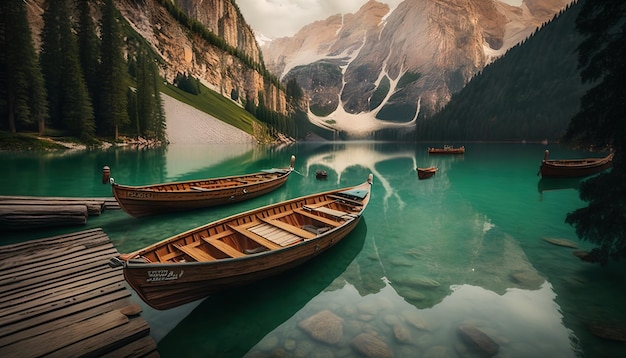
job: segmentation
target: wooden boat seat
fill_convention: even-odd
[[[220,240],[216,239],[209,238],[203,237],[202,239],[207,243],[213,246],[227,255],[234,258],[239,257],[245,256],[245,254],[239,251],[233,247],[227,244]]]
[[[213,189],[202,187],[197,186],[193,186],[189,188],[197,191],[210,191]]]
[[[320,227],[312,225],[305,225],[301,228],[316,235],[318,235],[322,234],[331,229],[330,227],[326,226]]]
[[[311,233],[311,232],[289,224],[279,220],[275,220],[262,218],[259,217],[259,221],[260,220],[268,224],[289,232],[295,235],[305,239],[311,239],[317,236]]]
[[[194,259],[195,260],[201,262],[208,261],[212,261],[216,260],[215,258],[204,251],[196,247],[201,243],[191,243],[193,244],[184,245],[178,244],[174,244],[174,248],[175,247]]]
[[[266,223],[262,222],[257,225],[249,228],[248,230],[270,241],[283,247],[287,246],[300,241],[304,240],[304,238],[290,232],[283,230],[279,227]],[[311,235],[310,232],[306,234]]]
[[[307,204],[302,207],[315,208],[322,207],[335,202],[337,200],[333,199],[331,200],[326,200],[318,203],[312,204]]]
[[[255,222],[244,225],[237,226],[233,225],[227,225],[230,229],[248,238],[271,250],[281,249],[281,246],[255,233],[248,230],[248,227],[259,224],[259,222]]]
[[[317,215],[309,211],[306,211],[302,209],[294,209],[293,212],[300,215],[308,217],[321,223],[328,225],[332,227],[336,227],[340,225],[341,223],[325,217]]]
[[[211,191],[215,189],[221,189],[227,187],[240,185],[236,182],[232,181],[233,182],[216,183],[212,184],[208,184],[200,186],[196,185],[197,186],[190,186],[189,188],[193,190],[200,191]]]
[[[320,212],[325,214],[331,216],[338,218],[345,219],[355,218],[356,216],[354,214],[342,211],[329,208],[325,207],[319,207],[313,208],[305,205],[303,208],[305,210]]]
[[[159,260],[159,262],[167,262],[173,259],[182,255],[183,255],[183,252],[178,252],[174,251],[161,256],[157,251],[156,254]]]
[[[359,207],[363,204],[345,197],[333,195],[328,195],[328,197],[336,199],[336,200],[345,204],[359,206]]]

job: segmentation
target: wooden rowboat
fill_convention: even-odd
[[[317,170],[316,173],[316,178],[322,180],[322,179],[326,179],[328,175],[326,171],[324,170]]]
[[[429,147],[428,149],[428,153],[431,154],[464,154],[465,150],[464,146],[459,147],[455,147],[448,145],[444,145],[444,147],[442,148],[433,148]]]
[[[431,177],[435,175],[438,170],[438,168],[433,166],[426,168],[416,168],[418,174],[418,178],[421,179],[426,179]]]
[[[545,178],[546,177],[583,177],[595,174],[612,167],[613,152],[609,153],[606,157],[599,158],[571,159],[552,160],[548,159],[549,155],[549,150],[546,150],[538,174]]]
[[[367,181],[356,186],[310,195],[262,207],[210,223],[174,236],[137,251],[112,259],[112,265],[123,265],[124,278],[147,304],[156,309],[169,309],[185,303],[204,298],[211,294],[273,276],[293,268],[320,254],[339,242],[356,227],[369,201],[372,178],[371,173]]]
[[[103,167],[103,183],[107,182],[111,183],[113,193],[121,208],[129,214],[136,217],[202,208],[238,202],[260,196],[276,189],[285,183],[293,170],[295,158],[292,155],[290,167],[282,169],[269,169],[256,173],[233,176],[140,186],[131,186],[115,183],[113,179],[109,179],[110,173],[109,167]]]

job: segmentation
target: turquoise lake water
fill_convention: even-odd
[[[195,146],[173,145],[166,148],[144,150],[122,149],[43,154],[21,153],[0,153],[0,195],[69,196],[92,197],[111,196],[110,186],[101,184],[102,167],[108,165],[116,182],[135,185],[247,173],[274,167],[287,167],[292,154],[296,155],[295,171],[283,187],[262,197],[224,207],[137,219],[121,211],[105,211],[101,216],[89,218],[86,226],[19,232],[0,232],[2,245],[101,226],[120,252],[128,252],[211,221],[259,206],[315,192],[362,183],[371,172],[374,176],[372,198],[358,227],[335,248],[287,274],[166,311],[155,311],[133,297],[144,309],[142,316],[148,321],[162,357],[357,357],[359,336],[382,342],[395,357],[479,357],[457,332],[461,325],[477,328],[498,344],[498,357],[626,357],[626,344],[593,337],[587,326],[625,322],[626,264],[620,263],[603,267],[582,262],[571,254],[573,249],[546,243],[545,238],[568,239],[587,251],[594,246],[576,238],[574,228],[563,222],[567,213],[585,205],[574,188],[578,181],[542,181],[536,172],[547,148],[553,158],[572,158],[602,155],[578,152],[557,145],[465,143],[465,155],[428,156],[427,147],[442,144],[354,142],[313,144],[305,143],[282,147],[258,147],[245,145]],[[309,323],[329,316],[341,323],[341,329],[322,336],[303,329]],[[437,166],[439,170],[433,178],[418,181],[415,167]],[[316,180],[315,171],[321,169],[328,171],[327,180]]]

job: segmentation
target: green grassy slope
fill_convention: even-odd
[[[202,86],[200,94],[196,95],[183,91],[172,85],[169,84],[161,86],[161,92],[206,113],[211,115],[222,121],[242,130],[251,135],[258,137],[259,133],[254,133],[254,123],[261,127],[266,131],[266,126],[258,121],[256,118],[232,101],[224,97],[218,93],[206,87]]]

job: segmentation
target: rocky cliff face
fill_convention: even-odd
[[[237,92],[242,99],[250,100],[257,104],[259,90],[264,93],[267,107],[277,112],[286,113],[287,105],[285,94],[254,69],[250,68],[240,59],[205,41],[182,26],[155,0],[120,0],[115,3],[121,13],[129,23],[165,61],[160,73],[170,82],[178,73],[188,73],[200,79],[203,83],[226,97],[230,97],[233,90]],[[175,0],[176,5],[190,17],[196,19],[217,35],[221,37],[231,46],[258,63],[262,61],[259,48],[254,38],[254,34],[237,9],[230,0]],[[38,35],[43,25],[41,18],[46,0],[26,0],[28,4],[29,17],[35,38],[35,43],[39,44]],[[94,16],[98,16],[97,6]]]
[[[437,111],[450,100],[452,94],[458,91],[491,61],[522,40],[572,0],[527,0],[519,7],[514,7],[495,0],[405,0],[394,9],[372,0],[354,14],[339,15],[305,26],[293,37],[274,40],[262,47],[264,58],[269,69],[282,78],[295,77],[309,96],[312,122],[344,131],[367,133],[384,127],[411,127],[418,115],[428,116]]]
[[[189,16],[199,21],[211,31],[224,39],[230,45],[236,48],[251,57],[254,62],[261,63],[260,49],[257,44],[254,33],[241,14],[233,5],[232,1],[228,0],[175,0],[174,3]]]

